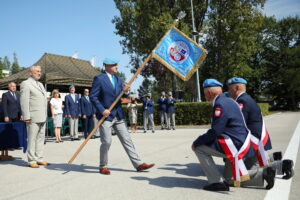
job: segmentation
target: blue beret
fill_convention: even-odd
[[[223,87],[223,86],[220,82],[215,79],[206,79],[203,83],[203,88],[210,87],[215,87],[220,86],[218,87]]]
[[[76,87],[74,85],[70,85],[69,88],[69,89],[74,88]]]
[[[237,77],[233,77],[233,78],[228,79],[227,84],[228,87],[230,84],[234,84],[238,83],[247,84],[247,81],[245,79]]]
[[[114,65],[118,64],[119,60],[111,57],[106,57],[103,62],[103,64],[110,65]]]

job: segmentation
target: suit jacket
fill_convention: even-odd
[[[148,100],[147,101],[147,97],[142,97],[142,98],[141,100],[143,104],[142,109],[143,113],[146,109],[147,110],[149,114],[153,114],[154,112],[154,100],[152,98]]]
[[[22,113],[24,120],[30,120],[34,123],[41,123],[46,121],[47,117],[47,96],[46,91],[44,87],[40,82],[33,79],[33,78],[29,77],[29,78],[21,83],[20,88],[21,95],[20,96],[20,101]]]
[[[174,98],[169,99],[168,97],[167,102],[167,113],[175,113],[176,110],[174,104],[176,103],[176,99]]]
[[[163,111],[166,112],[167,110],[167,98],[166,97],[164,98],[160,98],[157,103],[159,104],[159,108],[158,109],[159,111]]]
[[[218,137],[222,134],[224,134],[230,137],[237,150],[241,148],[245,141],[248,134],[248,130],[244,121],[243,115],[238,105],[235,101],[230,98],[226,97],[225,93],[217,96],[214,102],[211,128],[204,134],[198,137],[193,143],[195,147],[202,145],[207,145],[215,149],[220,152],[224,153],[218,141]],[[250,145],[250,148],[245,157],[251,157],[255,155],[253,149]]]
[[[117,76],[115,76],[115,89],[113,86],[107,74],[106,73],[102,73],[102,74],[95,76],[93,82],[90,94],[90,99],[96,109],[96,114],[98,119],[102,119],[102,113],[111,106],[118,96],[119,96],[123,89],[123,84],[121,78]],[[123,119],[124,117],[123,111],[121,105],[121,101],[119,101],[112,110],[110,114],[106,119],[108,121],[112,121],[117,115],[119,119]]]
[[[74,101],[70,94],[65,96],[65,115],[71,115],[72,118],[78,118],[78,114],[79,115],[81,114],[81,110],[79,102],[79,95],[77,94],[75,94],[75,103]]]
[[[242,111],[247,127],[251,130],[251,134],[253,135],[260,140],[262,131],[263,119],[261,111],[259,107],[255,101],[251,97],[251,96],[246,93],[242,93],[244,94],[239,95],[236,100],[238,103]],[[269,150],[272,149],[271,140],[270,141],[270,136],[269,134],[268,140],[265,146],[264,145],[265,150]]]
[[[90,97],[88,101],[87,98],[84,96],[82,96],[80,100],[81,112],[82,115],[91,116],[95,114],[95,112],[96,114],[95,109],[92,103],[91,102]]]
[[[16,97],[16,100],[13,96],[9,90],[8,92],[4,93],[3,92],[2,99],[2,103],[4,115],[4,117],[9,117],[9,119],[19,119],[21,115],[20,97],[20,95],[15,93]]]

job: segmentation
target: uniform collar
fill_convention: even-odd
[[[220,96],[220,94],[218,95],[213,99],[212,103],[213,107],[214,107],[216,99]]]
[[[243,92],[239,94],[235,100],[236,101],[239,97],[245,93],[246,92]]]

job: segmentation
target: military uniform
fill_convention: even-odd
[[[212,158],[214,156],[226,158],[230,158],[232,164],[237,163],[241,168],[238,167],[234,168],[238,171],[240,169],[245,170],[245,165],[244,168],[242,159],[235,159],[239,157],[253,157],[254,152],[250,144],[250,134],[244,122],[242,114],[236,102],[229,98],[225,94],[221,94],[216,96],[213,102],[213,111],[211,128],[204,134],[200,136],[194,141],[193,145],[195,149],[195,153],[199,160],[202,168],[208,179],[208,182],[212,185],[216,183],[220,183],[222,179],[226,180],[218,170]],[[237,182],[242,182],[253,175],[244,170],[240,178],[240,173],[235,173]],[[222,87],[222,84],[213,79],[209,79],[204,82],[203,87],[211,87],[218,86]],[[225,171],[231,170],[230,166],[226,162]],[[238,153],[232,154],[229,149],[229,146]],[[228,145],[226,149],[226,141],[230,141],[232,145]]]
[[[252,97],[246,93],[241,93],[236,99],[236,101],[239,105],[244,117],[247,126],[250,130],[252,135],[252,144],[257,152],[255,157],[245,159],[245,162],[247,169],[253,169],[258,167],[257,163],[258,164],[263,167],[269,166],[276,170],[276,174],[283,175],[283,161],[274,159],[273,154],[268,155],[265,151],[272,149],[270,137],[265,127],[263,117],[260,108]],[[246,80],[242,78],[237,78],[235,77],[228,80],[227,83],[228,85],[238,83],[247,84]],[[258,145],[253,141],[259,141],[264,148],[258,148]],[[285,161],[286,164],[291,161]],[[264,156],[260,155],[264,153]]]

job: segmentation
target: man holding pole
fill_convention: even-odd
[[[112,140],[112,136],[111,132],[113,127],[115,130],[122,144],[134,167],[139,171],[147,170],[155,165],[143,163],[137,154],[124,120],[123,119],[124,117],[120,100],[116,105],[110,112],[109,108],[117,98],[122,91],[127,92],[130,90],[129,84],[124,87],[120,77],[116,76],[116,74],[118,71],[118,60],[111,58],[105,58],[103,63],[105,67],[105,72],[99,75],[95,76],[93,82],[90,95],[91,102],[93,103],[96,109],[97,114],[97,118],[100,119],[104,116],[106,119],[100,127],[101,142],[100,151],[100,174],[110,175],[110,171],[108,168],[108,153]]]

